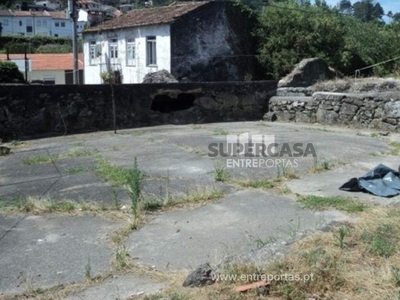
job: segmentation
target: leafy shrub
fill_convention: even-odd
[[[17,66],[14,62],[8,61],[0,61],[0,83],[24,83],[25,81],[23,74],[20,72]]]

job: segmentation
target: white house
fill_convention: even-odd
[[[57,54],[28,54],[26,61],[23,54],[11,54],[13,55],[0,54],[0,60],[10,60],[17,64],[20,71],[27,76],[26,80],[29,82],[40,82],[46,84],[73,84],[73,53],[61,53]],[[82,83],[81,77],[83,74],[83,63],[81,55],[78,58],[79,77]]]
[[[0,21],[3,27],[2,31],[2,35],[22,35],[26,36],[43,35],[49,36],[70,37],[72,36],[72,22],[66,12],[60,11],[22,11],[0,10]]]
[[[84,50],[85,74],[85,84],[98,84],[102,83],[101,74],[107,72],[118,70],[122,72],[123,83],[139,83],[143,81],[143,77],[148,73],[164,69],[170,71],[170,60],[169,56],[170,50],[170,35],[169,26],[165,25],[154,25],[127,31],[120,31],[115,34],[106,32],[98,35],[96,39],[93,39],[85,37]]]
[[[57,37],[72,37],[72,29],[73,23],[71,18],[70,18],[66,12],[60,11],[55,11],[53,12],[48,12],[52,18],[52,22],[51,35]]]
[[[122,76],[122,83],[141,83],[146,74],[164,69],[168,71],[178,79],[186,78],[190,81],[216,81],[243,80],[244,76],[252,74],[255,64],[253,41],[250,33],[252,29],[247,15],[243,12],[242,8],[229,1],[197,1],[176,4],[169,6],[134,10],[96,26],[87,28],[83,33],[84,66],[85,84],[97,84],[102,83],[102,76],[113,74],[117,70]]]

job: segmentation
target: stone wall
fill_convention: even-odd
[[[347,125],[357,128],[364,128],[388,131],[393,131],[400,132],[400,92],[372,92],[360,94],[317,92],[310,95],[306,88],[305,91],[281,91],[277,90],[279,96],[271,98],[269,105],[269,113],[264,117],[271,120],[326,124],[329,125]]]
[[[177,19],[171,26],[171,73],[180,81],[185,79],[191,82],[218,81],[240,81],[248,79],[263,78],[257,60],[254,55],[257,51],[256,39],[250,33],[254,31],[258,20],[241,6],[229,1],[211,1],[211,2]]]
[[[260,120],[267,109],[269,98],[275,94],[277,82],[269,81],[260,82],[185,83],[114,85],[114,89],[116,108],[116,122],[117,129],[166,124],[180,124],[248,120]],[[0,137],[4,140],[56,135],[104,130],[111,130],[113,126],[112,102],[110,85],[81,85],[77,86],[61,85],[48,86],[38,85],[0,85]]]

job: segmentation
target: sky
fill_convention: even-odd
[[[400,0],[377,0],[380,4],[384,10],[385,14],[386,14],[390,11],[394,12],[392,13],[400,12]],[[333,6],[337,4],[341,0],[326,0],[327,4]],[[352,0],[351,2],[354,3],[358,1]]]

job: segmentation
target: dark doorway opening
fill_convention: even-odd
[[[159,95],[155,96],[151,106],[151,110],[158,111],[162,113],[168,113],[176,111],[186,110],[192,107],[195,100],[195,96],[191,94],[180,94],[176,97],[178,98],[173,98],[167,95]]]

